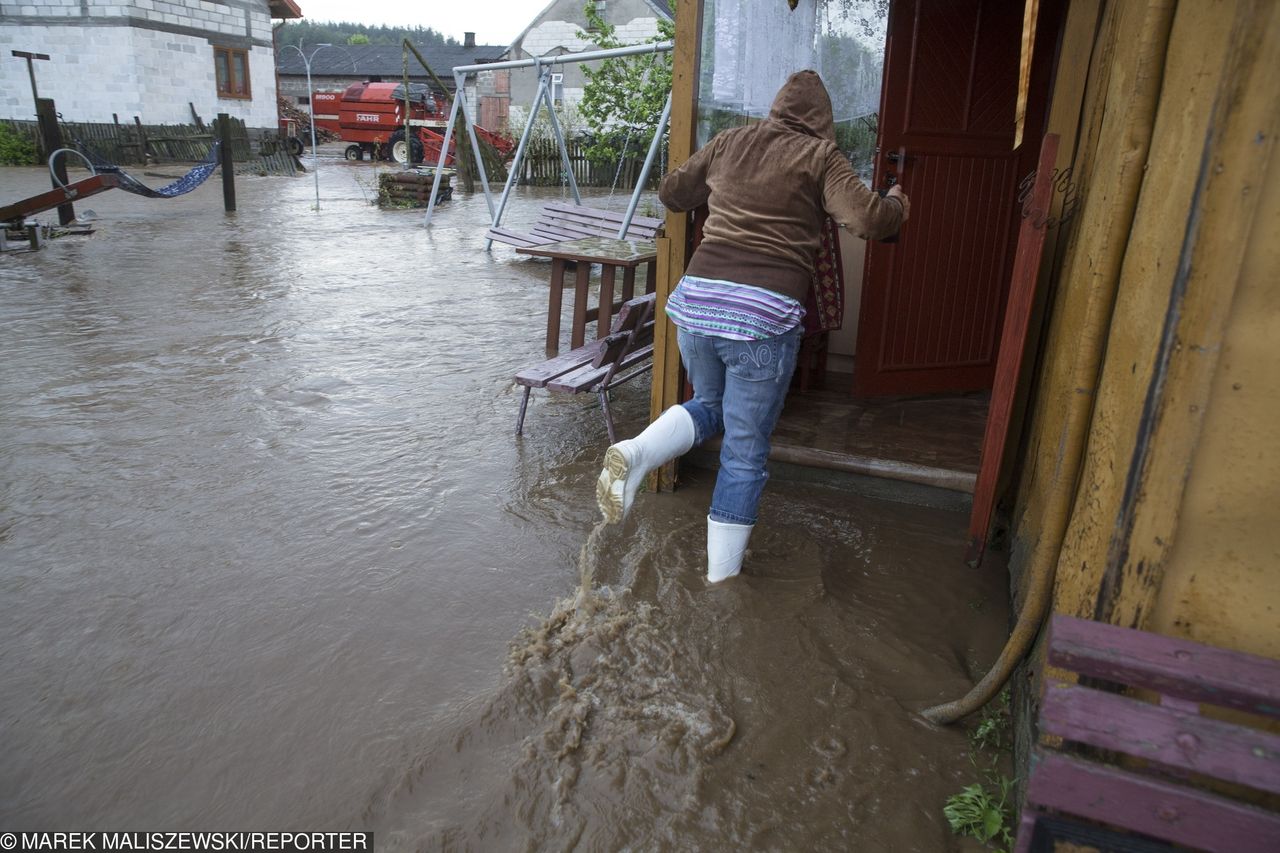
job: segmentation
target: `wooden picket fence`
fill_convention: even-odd
[[[622,160],[621,171],[618,159],[600,160],[587,157],[586,144],[578,140],[567,140],[566,146],[574,178],[579,186],[608,187],[616,186],[628,190],[634,188],[644,163],[646,151],[630,152]],[[521,168],[519,184],[537,186],[559,186],[565,179],[561,154],[555,141],[550,139],[529,141]],[[646,189],[656,188],[661,178],[660,165],[662,158],[661,154],[651,170]]]
[[[145,125],[136,117],[132,123],[118,121],[110,123],[59,122],[64,142],[70,148],[79,142],[101,158],[119,166],[139,166],[149,163],[191,163],[204,159],[218,131],[216,119],[207,126],[203,123],[184,125]],[[299,172],[296,161],[270,136],[265,136],[254,144],[242,119],[231,117],[233,158],[238,173],[293,175]],[[3,120],[13,132],[29,138],[35,145],[40,162],[47,161],[48,153],[43,150],[37,123],[32,121]]]

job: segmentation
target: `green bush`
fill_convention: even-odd
[[[6,124],[0,124],[0,165],[34,165],[38,162],[36,148],[33,142]]]

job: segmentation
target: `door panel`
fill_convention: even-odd
[[[892,6],[881,107],[879,148],[874,177],[876,187],[888,186],[891,177],[899,180],[912,199],[912,216],[895,244],[873,243],[868,246],[855,366],[855,393],[866,395],[929,393],[983,389],[992,385],[1000,324],[1012,260],[1018,156],[1012,149],[1024,0],[899,0]],[[889,160],[901,151],[906,157],[900,164]]]

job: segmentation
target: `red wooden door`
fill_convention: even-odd
[[[889,19],[875,186],[886,187],[890,176],[897,176],[912,200],[912,215],[895,244],[869,243],[866,257],[854,373],[854,393],[864,396],[947,392],[991,388],[1014,244],[1018,163],[1013,144],[1024,0],[895,0]]]

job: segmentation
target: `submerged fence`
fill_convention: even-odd
[[[634,188],[642,169],[647,151],[643,149],[629,151],[621,160],[621,167],[618,158],[607,159],[591,158],[586,153],[587,143],[577,140],[565,140],[570,163],[576,183],[581,186],[610,187],[615,186],[628,189]],[[523,185],[546,186],[557,186],[566,180],[560,152],[555,140],[530,140],[521,169],[518,182]],[[663,150],[655,162],[645,187],[651,189],[656,188],[661,178],[666,157]]]
[[[218,133],[217,122],[182,125],[145,125],[136,116],[132,123],[116,122],[109,123],[59,122],[64,142],[69,148],[80,142],[100,157],[120,166],[198,162],[204,158]],[[295,160],[270,133],[254,141],[242,119],[231,117],[232,153],[237,173],[293,175],[300,171]],[[46,162],[49,152],[44,152],[37,122],[9,119],[2,122],[13,132],[30,140],[34,144],[40,163]]]

